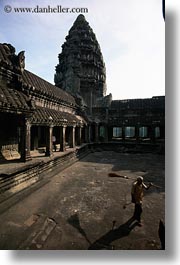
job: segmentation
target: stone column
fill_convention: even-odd
[[[139,130],[140,126],[138,125],[136,126],[135,127],[135,137],[137,142],[139,142]]]
[[[105,137],[104,141],[107,142],[108,142],[108,126],[106,125],[104,126],[105,132]]]
[[[108,127],[108,141],[112,141],[113,135],[113,126],[109,126],[111,127]]]
[[[85,129],[85,143],[88,143],[89,141],[89,126],[85,126],[84,131]]]
[[[39,148],[39,143],[41,136],[41,130],[42,130],[40,126],[38,126],[38,146]]]
[[[53,146],[52,139],[53,125],[51,125],[47,127],[46,132],[46,151],[45,155],[48,156],[52,156],[53,154]]]
[[[149,126],[149,135],[152,143],[156,142],[155,141],[155,127],[153,124],[150,128]]]
[[[90,144],[92,138],[91,135],[92,129],[90,124],[88,127],[88,140]]]
[[[99,127],[97,122],[95,125],[95,142],[98,142],[99,138]]]
[[[75,146],[75,126],[71,126],[73,127],[70,127],[70,137],[69,142],[70,148],[74,148]]]
[[[25,123],[23,127],[22,126],[21,135],[21,145],[20,149],[21,155],[21,160],[24,162],[31,159],[30,152],[31,136],[31,125],[29,121],[27,120],[29,119],[25,119]]]
[[[122,139],[124,142],[125,138],[125,126],[122,126]]]
[[[60,126],[60,151],[63,152],[66,150],[65,147],[66,143],[65,138],[66,126],[62,126],[61,128]]]
[[[77,127],[77,145],[79,145],[80,146],[82,142],[82,138],[81,140],[82,134],[82,128],[81,127]]]

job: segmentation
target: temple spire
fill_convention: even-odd
[[[97,100],[105,96],[106,94],[106,73],[105,66],[101,50],[94,33],[88,22],[85,19],[84,15],[80,14],[76,19],[67,36],[65,42],[62,46],[62,51],[59,55],[59,63],[56,67],[55,82],[56,86],[57,86],[74,95],[81,96],[84,101],[90,110],[94,106],[96,106]]]
[[[86,20],[84,15],[82,14],[81,14],[77,17],[76,21],[85,21]]]

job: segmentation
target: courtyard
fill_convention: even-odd
[[[19,201],[0,215],[0,249],[39,249],[82,250],[92,249],[103,250],[161,250],[161,245],[158,235],[159,219],[165,221],[165,190],[164,155],[148,153],[126,153],[111,151],[92,152],[81,160],[52,177],[50,181],[43,186]],[[131,199],[130,194],[132,182],[140,175],[143,176],[145,183],[151,182],[160,187],[153,187],[145,192],[143,204],[143,217],[142,215],[143,226],[139,227],[130,221],[134,210],[134,205],[129,203]],[[111,172],[118,174],[120,177],[108,177]],[[128,204],[126,208],[122,207],[126,204]]]

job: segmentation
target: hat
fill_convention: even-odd
[[[143,183],[143,177],[142,176],[138,176],[137,179],[137,181],[142,181]]]

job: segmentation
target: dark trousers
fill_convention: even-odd
[[[57,150],[56,146],[56,142],[53,142],[54,151],[56,152],[56,148]]]
[[[142,206],[141,204],[135,204],[134,216],[133,217],[139,222],[141,222]]]

